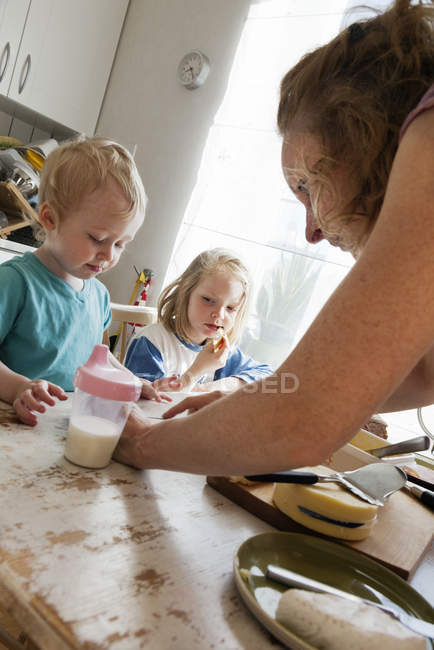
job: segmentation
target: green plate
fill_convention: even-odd
[[[378,563],[356,551],[333,542],[308,535],[282,532],[272,532],[254,536],[245,541],[238,550],[234,559],[234,573],[236,585],[245,604],[260,622],[275,636],[293,650],[318,650],[277,622],[274,617],[280,595],[288,588],[264,577],[267,565],[272,564],[286,568],[361,597],[384,604],[392,604],[413,615],[434,624],[434,610],[426,600],[400,577]],[[248,580],[243,576],[243,570],[251,571]],[[430,641],[427,641],[427,649],[433,647]]]

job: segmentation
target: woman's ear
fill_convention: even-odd
[[[39,211],[39,221],[46,231],[50,231],[55,229],[58,224],[58,217],[56,212],[48,202],[44,202],[41,207]]]

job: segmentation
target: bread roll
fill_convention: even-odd
[[[307,591],[293,588],[285,592],[279,601],[276,613],[276,620],[319,650],[411,650],[426,650],[427,646],[425,638],[412,632],[398,621],[379,609],[365,604],[352,601],[332,595]]]

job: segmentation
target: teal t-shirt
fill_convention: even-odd
[[[109,294],[105,286],[96,279],[85,280],[82,292],[78,292],[67,283],[47,269],[33,253],[27,253],[21,257],[16,257],[0,265],[0,361],[14,371],[32,379],[45,379],[58,385],[67,391],[73,390],[73,377],[77,368],[88,360],[95,344],[101,343],[103,332],[109,324],[111,319]]]

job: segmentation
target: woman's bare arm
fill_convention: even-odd
[[[129,452],[136,466],[215,474],[244,474],[265,472],[321,462],[332,452],[350,439],[362,424],[386,402],[433,344],[434,323],[434,111],[429,111],[418,118],[409,128],[397,153],[381,214],[361,257],[331,297],[294,351],[271,378],[267,378],[267,391],[263,390],[265,382],[258,382],[256,393],[248,386],[218,400],[189,417],[165,422],[151,429],[132,446]],[[299,388],[293,392],[284,392],[280,387],[288,376],[297,378]],[[270,380],[275,381],[276,387],[272,392]]]
[[[434,349],[432,348],[415,366],[399,386],[380,408],[380,412],[384,413],[422,407],[434,403]]]

